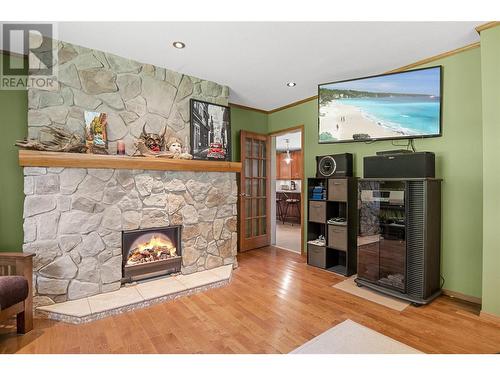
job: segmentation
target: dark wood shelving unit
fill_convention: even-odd
[[[358,179],[354,177],[346,177],[344,178],[309,178],[307,189],[308,195],[307,216],[308,264],[345,276],[350,276],[356,273],[357,267],[357,240],[358,226],[357,209]],[[312,199],[313,188],[317,186],[323,186],[325,190],[324,199]],[[320,235],[325,237],[325,245],[321,246],[309,242],[317,239]],[[337,217],[346,218],[344,223],[328,224],[328,220]]]

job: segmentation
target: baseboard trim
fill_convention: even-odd
[[[459,292],[455,292],[450,290],[444,289],[442,289],[442,293],[447,296],[453,298],[459,299],[464,301],[473,303],[481,305],[482,301],[481,298],[467,295]]]
[[[499,316],[489,313],[482,311],[481,311],[479,316],[483,319],[493,323],[500,324],[500,316]]]
[[[301,255],[302,255],[299,249],[299,251],[298,251],[282,247],[276,245],[276,244],[272,244],[270,245],[278,249],[293,253],[300,256]]]

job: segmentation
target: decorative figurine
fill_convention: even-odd
[[[150,133],[146,133],[144,125],[140,139],[136,142],[137,152],[140,154],[134,156],[139,156],[158,157],[176,159],[185,159],[187,160],[192,159],[192,155],[183,151],[183,145],[181,140],[165,127],[160,134]]]
[[[166,141],[167,151],[172,154],[172,158],[177,159],[184,159],[188,160],[192,159],[192,155],[183,151],[183,145],[181,140],[176,136],[169,132],[166,137]]]
[[[164,149],[166,126],[160,134],[151,133],[147,133],[145,128],[147,124],[144,124],[142,132],[140,138],[148,149],[153,152],[159,152],[163,150]]]

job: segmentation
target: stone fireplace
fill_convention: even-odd
[[[57,57],[57,81],[52,92],[30,87],[28,91],[28,137],[37,138],[43,126],[57,126],[84,137],[84,111],[105,112],[108,116],[108,155],[65,154],[39,153],[29,162],[24,164],[24,239],[23,252],[34,253],[34,274],[35,304],[44,305],[87,297],[120,289],[124,265],[122,243],[122,232],[180,225],[182,233],[176,267],[184,275],[236,263],[237,186],[235,169],[230,170],[208,164],[192,168],[203,161],[175,161],[146,166],[148,158],[115,157],[118,140],[125,143],[127,156],[136,152],[135,143],[143,130],[157,134],[167,127],[189,146],[190,132],[189,102],[192,98],[222,105],[228,105],[229,87],[108,53],[54,40]]]
[[[122,283],[145,279],[180,272],[182,260],[181,235],[181,225],[156,228],[142,229],[122,232]]]
[[[237,192],[236,173],[228,172],[160,171],[154,170],[36,167],[24,167],[24,252],[34,253],[34,288],[36,292],[35,303],[43,305],[77,299],[120,289],[122,282],[123,263],[122,232],[173,226],[179,226],[183,232],[180,241],[180,273],[185,275],[230,264],[236,267],[237,231]]]

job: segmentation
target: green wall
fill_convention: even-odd
[[[0,169],[1,173],[0,182],[0,195],[1,199],[0,214],[0,252],[11,251],[22,251],[23,235],[23,202],[24,198],[23,189],[23,175],[22,170],[18,165],[18,158],[17,149],[14,145],[15,141],[26,137],[27,127],[27,91],[14,91],[0,90],[0,122],[1,126],[0,139]]]
[[[484,197],[483,204],[483,294],[483,301],[482,310],[488,313],[500,315],[500,231],[498,227],[500,222],[500,83],[500,27],[495,27],[481,32],[481,55],[482,85],[483,143],[483,193]]]
[[[482,249],[482,116],[481,107],[481,62],[480,49],[476,48],[434,62],[428,66],[442,65],[444,77],[443,98],[443,137],[414,141],[418,150],[435,152],[437,159],[437,176],[443,178],[442,207],[443,212],[442,243],[442,273],[446,281],[443,288],[481,298]],[[312,177],[315,173],[315,155],[349,152],[355,155],[355,175],[363,176],[362,161],[364,156],[374,155],[376,151],[399,148],[392,145],[390,141],[376,142],[371,144],[357,143],[319,145],[317,141],[317,101],[314,100],[268,115],[268,133],[302,124],[305,128],[305,177]],[[244,111],[249,118],[255,116],[256,112]]]
[[[231,121],[232,143],[232,157],[234,161],[240,161],[240,130],[245,130],[265,134],[268,132],[268,126],[267,122],[268,118],[267,114],[261,112],[242,109],[231,105]]]

